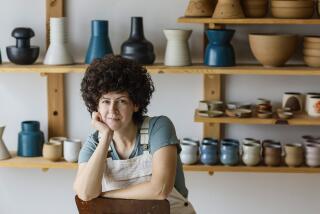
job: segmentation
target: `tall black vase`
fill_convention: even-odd
[[[122,44],[121,49],[121,57],[133,60],[141,64],[151,64],[155,61],[155,56],[153,47],[152,43],[146,40],[144,36],[143,27],[143,18],[141,17],[132,17],[131,20],[131,31],[129,39]]]

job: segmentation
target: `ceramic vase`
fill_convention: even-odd
[[[88,49],[86,54],[85,63],[88,64],[92,63],[93,60],[97,58],[101,58],[108,54],[113,54],[113,52],[109,37],[108,26],[108,21],[106,20],[92,20],[91,25],[91,36]]]
[[[215,1],[211,0],[190,0],[187,8],[185,12],[185,17],[211,17],[213,13],[215,5]]]
[[[37,46],[30,46],[30,39],[35,36],[35,35],[34,31],[30,28],[15,28],[12,32],[11,36],[12,35],[16,40],[16,45],[14,46],[8,46],[6,49],[7,55],[9,60],[13,63],[23,65],[33,64],[35,62],[39,55],[39,47]]]
[[[11,158],[11,156],[4,142],[2,137],[3,135],[4,129],[5,131],[5,126],[0,126],[0,160],[3,160]]]
[[[213,13],[212,18],[245,18],[240,2],[240,0],[218,0],[217,4]]]
[[[283,95],[282,103],[282,107],[285,108],[289,108],[294,112],[301,112],[303,109],[303,95],[301,93],[295,92],[285,92]]]
[[[210,138],[204,138],[202,141],[200,148],[200,160],[203,164],[208,165],[213,165],[217,163],[218,161],[218,141]]]
[[[278,166],[281,164],[282,154],[282,148],[280,143],[278,143],[271,141],[264,141],[262,145],[263,149],[263,158],[265,165],[270,166]]]
[[[308,111],[308,115],[312,117],[320,117],[320,96],[311,96],[309,99],[309,107],[307,111]]]
[[[144,35],[143,24],[143,18],[141,17],[132,17],[131,20],[131,30],[130,35],[128,40],[124,42],[121,46],[121,56],[124,58],[130,59],[136,61],[137,63],[146,65],[147,64],[153,64],[153,63],[155,59],[154,49],[152,43],[145,39]]]
[[[189,47],[188,42],[188,40],[192,32],[192,30],[183,30],[171,29],[167,29],[163,31],[165,35],[167,40],[167,44],[165,54],[164,64],[168,66],[186,66],[191,64],[191,59]]]
[[[253,166],[257,165],[260,161],[260,154],[261,148],[260,144],[254,143],[245,143],[244,145],[243,143],[242,149],[243,153],[242,158],[243,163],[248,166]]]
[[[72,139],[74,140],[68,139],[64,141],[63,146],[63,155],[64,159],[68,162],[76,162],[78,161],[78,157],[81,149],[81,141],[77,139]]]
[[[23,121],[21,124],[21,130],[18,135],[18,150],[17,154],[18,156],[29,157],[33,157],[42,156],[42,152],[44,140],[44,135],[42,131],[40,131],[40,123],[37,121]]]
[[[285,163],[290,167],[296,167],[302,165],[304,161],[304,150],[302,144],[295,143],[297,144],[286,144],[285,147]]]
[[[236,143],[224,142],[222,141],[220,149],[220,162],[223,164],[228,166],[237,165],[239,161],[239,145],[235,144]]]
[[[234,34],[235,30],[225,29],[219,29],[215,30],[209,30],[207,31],[207,35],[209,42],[206,48],[205,53],[205,57],[204,61],[206,65],[216,67],[221,67],[234,66],[235,64],[235,55],[234,50],[230,42]]]
[[[68,50],[66,26],[66,19],[63,17],[59,18],[50,18],[50,44],[45,56],[44,60],[44,64],[51,65],[63,65],[72,64],[74,63],[73,58]]]

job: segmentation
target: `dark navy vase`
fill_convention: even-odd
[[[230,42],[235,32],[235,30],[227,29],[217,29],[215,30],[207,30],[207,35],[209,42],[206,48],[204,61],[206,65],[216,67],[223,67],[234,66],[235,64],[235,55],[234,50]]]
[[[218,141],[211,138],[204,138],[200,147],[200,160],[203,164],[208,165],[213,165],[217,163],[218,161]]]
[[[229,143],[223,142],[221,143],[220,152],[220,161],[222,164],[231,166],[232,165],[237,165],[239,161],[239,146],[238,144],[227,142]]]
[[[40,123],[37,121],[23,121],[21,125],[22,130],[19,132],[18,139],[18,156],[29,157],[35,157],[40,156],[42,155],[42,151],[44,140],[44,135],[42,131],[40,131]]]
[[[86,55],[85,62],[86,64],[90,64],[95,58],[101,58],[108,54],[113,54],[113,52],[109,37],[108,30],[108,21],[104,20],[92,20],[91,25],[91,37],[88,49]]]
[[[121,56],[124,58],[130,59],[135,61],[140,64],[144,64],[144,65],[153,63],[155,59],[154,49],[152,43],[145,39],[144,35],[143,26],[143,18],[141,17],[132,17],[131,20],[131,32],[128,40],[123,43],[121,47]]]

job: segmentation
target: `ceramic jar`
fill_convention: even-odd
[[[70,53],[68,49],[66,26],[66,21],[65,17],[62,17],[58,18],[50,18],[50,44],[45,56],[44,60],[44,64],[53,65],[63,65],[72,64],[74,63],[73,58]]]
[[[58,141],[52,141],[48,143],[45,143],[43,146],[43,157],[48,160],[53,161],[59,161],[61,159],[62,155],[62,144]]]
[[[191,59],[189,47],[188,42],[188,40],[192,32],[192,30],[185,30],[171,29],[167,29],[163,31],[167,40],[167,44],[165,54],[164,64],[168,66],[184,66],[191,65]]]
[[[217,163],[218,159],[218,141],[214,139],[210,138],[204,138],[202,141],[200,148],[200,160],[203,164],[208,165],[213,165]]]
[[[304,106],[303,103],[303,95],[301,93],[295,92],[285,92],[283,95],[282,103],[282,107],[285,108],[289,108],[294,112],[300,112],[302,111]]]
[[[306,152],[305,161],[308,166],[312,167],[316,167],[320,166],[320,144],[316,143],[307,143],[305,147]]]
[[[0,126],[0,160],[3,160],[11,158],[11,156],[4,142],[2,137],[3,135],[4,129],[5,131],[5,126]]]
[[[78,157],[81,149],[81,141],[77,139],[68,139],[64,141],[63,146],[63,155],[64,159],[68,162],[76,162],[78,161]]]
[[[308,115],[312,117],[320,117],[320,96],[311,96],[308,100]]]
[[[24,65],[33,64],[37,59],[39,55],[39,49],[41,49],[37,46],[30,46],[30,39],[35,36],[35,35],[34,31],[30,28],[23,28],[19,27],[14,29],[11,34],[16,40],[16,45],[14,46],[8,46],[6,49],[7,55],[9,60],[14,63],[17,64]]]
[[[235,55],[234,50],[230,42],[234,34],[235,30],[227,29],[217,29],[213,30],[207,30],[207,32],[206,32],[209,42],[206,48],[205,52],[205,56],[204,63],[209,66],[217,67],[221,67],[234,66],[235,64]]]
[[[242,159],[243,163],[248,166],[254,166],[258,164],[259,164],[261,158],[260,157],[261,145],[257,143],[244,143],[242,146],[242,152],[243,150]]]
[[[281,164],[282,158],[282,148],[280,143],[270,140],[264,140],[262,144],[263,150],[262,154],[263,156],[264,164],[268,166],[278,166]]]
[[[185,17],[211,17],[213,13],[215,4],[213,0],[190,0],[187,8],[185,12]]]
[[[305,99],[305,108],[304,108],[308,115],[310,113],[308,112],[310,107],[309,108],[310,102],[310,98],[313,96],[320,96],[320,93],[314,92],[310,92],[306,94]]]
[[[190,165],[196,163],[198,160],[199,149],[199,145],[198,142],[188,138],[184,138],[180,144],[182,150],[180,153],[180,158],[182,163],[185,164]]]
[[[153,63],[155,59],[154,49],[152,43],[145,39],[144,35],[143,24],[143,18],[141,17],[132,17],[131,20],[131,30],[130,35],[128,40],[124,42],[121,46],[121,56],[124,58],[130,59],[135,61],[140,64],[146,65],[147,64],[153,64]]]
[[[239,161],[239,142],[235,140],[231,139],[224,139],[221,141],[220,152],[220,162],[225,165],[231,166],[233,165],[237,165]]]
[[[294,144],[286,144],[285,147],[285,163],[290,167],[295,167],[300,166],[303,164],[304,160],[304,150],[302,144],[296,143]]]
[[[109,37],[108,21],[106,20],[92,20],[91,23],[91,36],[89,44],[86,55],[85,62],[87,64],[91,64],[94,59],[98,58],[102,58],[106,55],[109,54],[113,54],[113,52]]]
[[[17,154],[18,156],[29,157],[35,157],[40,156],[42,155],[42,151],[44,140],[44,135],[42,131],[40,131],[40,123],[37,121],[22,121],[21,126],[22,130],[19,132],[18,137],[18,149]]]

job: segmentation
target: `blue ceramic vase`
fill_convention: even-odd
[[[235,55],[234,50],[230,42],[235,32],[235,30],[227,29],[217,29],[215,30],[207,30],[207,35],[209,42],[206,48],[204,61],[206,65],[216,67],[223,67],[234,66],[235,64]]]
[[[200,147],[200,160],[203,164],[208,165],[213,165],[217,163],[218,159],[217,149],[218,147],[218,141],[215,140],[210,138],[204,138]]]
[[[101,58],[108,54],[113,54],[113,52],[110,41],[108,33],[108,21],[104,20],[93,20],[91,23],[91,37],[88,49],[86,54],[85,63],[88,64],[92,63],[92,61],[96,58]]]
[[[132,17],[131,20],[131,30],[130,35],[128,40],[124,42],[121,46],[121,56],[124,58],[130,59],[135,61],[140,64],[146,65],[147,64],[151,64],[155,61],[155,57],[154,50],[152,43],[145,39],[144,35],[143,24],[143,18],[141,17]]]
[[[18,137],[18,156],[29,157],[35,157],[40,156],[42,155],[42,151],[44,140],[44,135],[42,131],[40,131],[40,123],[37,121],[23,121],[21,125],[22,130],[19,132]]]
[[[225,165],[231,166],[233,165],[237,165],[239,161],[239,145],[238,145],[234,143],[223,143],[222,141],[220,149],[220,162]]]

